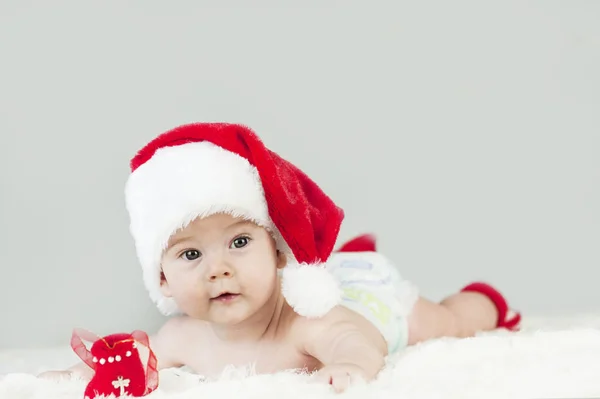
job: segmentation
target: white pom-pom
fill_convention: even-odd
[[[342,292],[336,279],[332,273],[326,269],[325,265],[321,264],[301,264],[289,264],[283,269],[282,282],[282,293],[288,303],[294,310],[297,314],[307,317],[314,318],[323,316],[340,303],[341,296]]]

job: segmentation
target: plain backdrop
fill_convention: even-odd
[[[164,320],[146,295],[129,231],[123,191],[130,157],[149,140],[169,128],[192,121],[242,122],[253,128],[269,146],[311,175],[347,212],[339,242],[362,232],[376,233],[379,247],[428,298],[438,300],[476,279],[494,283],[525,316],[553,316],[600,312],[600,185],[600,1],[415,2],[304,1],[293,5],[279,2],[123,1],[3,0],[0,11],[0,348],[68,345],[73,326],[104,334],[143,328],[152,333]]]

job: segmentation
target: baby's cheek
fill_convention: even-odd
[[[171,287],[174,297],[178,298],[180,302],[181,301],[192,301],[202,296],[205,290],[200,284],[196,283],[193,279],[187,278],[179,278],[171,283]]]
[[[265,299],[270,297],[274,292],[278,284],[278,280],[276,275],[272,276],[257,273],[256,275],[249,277],[245,284],[246,288],[251,290],[255,296],[258,296]]]
[[[186,290],[182,290],[177,297],[174,297],[180,308],[187,314],[194,317],[202,318],[206,312],[208,308],[209,304],[209,299],[202,293],[192,289],[188,289]]]

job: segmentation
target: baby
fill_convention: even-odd
[[[149,340],[161,369],[184,366],[208,377],[217,377],[226,366],[252,365],[258,374],[298,368],[312,373],[339,392],[345,390],[355,380],[374,380],[385,364],[386,357],[418,342],[441,337],[470,337],[477,332],[499,328],[518,329],[520,314],[510,315],[506,301],[495,289],[485,283],[473,283],[437,304],[419,296],[416,290],[385,257],[376,252],[372,242],[357,240],[333,252],[344,213],[301,171],[265,147],[252,131],[241,125],[205,123],[185,125],[169,131],[149,143],[131,160],[132,173],[126,187],[127,205],[131,219],[131,228],[148,292],[163,314],[174,316]],[[92,370],[80,363],[67,371],[43,373],[44,377],[74,373],[90,377]]]

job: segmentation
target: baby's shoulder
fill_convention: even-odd
[[[366,320],[360,315],[342,306],[336,306],[323,316],[316,318],[308,318],[300,316],[295,319],[291,327],[292,334],[302,341],[310,341],[326,335],[334,334],[353,329],[360,328],[364,325]]]
[[[150,346],[154,351],[158,358],[162,368],[171,367],[178,367],[188,364],[191,348],[202,350],[203,339],[206,335],[203,331],[203,325],[197,321],[185,316],[178,316],[168,319],[158,331],[150,339]]]
[[[358,313],[343,306],[337,306],[322,317],[316,318],[300,318],[298,319],[294,335],[298,346],[306,353],[310,354],[326,352],[337,345],[338,342],[345,339],[350,336],[361,336],[374,343],[385,352],[386,345],[384,338],[374,324]]]

